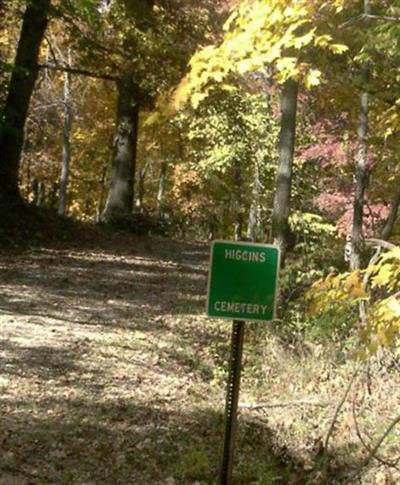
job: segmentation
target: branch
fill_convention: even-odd
[[[367,270],[364,275],[362,283],[363,288],[366,292],[372,272],[372,270],[368,271],[368,267],[371,267],[375,265],[379,260],[382,248],[381,246],[377,246],[376,251],[369,261],[368,263]]]
[[[327,454],[329,441],[335,426],[339,414],[345,402],[353,384],[356,377],[359,371],[359,368],[356,368],[341,399],[336,408],[333,416],[331,422],[329,429],[324,442],[323,450],[324,454],[323,461],[323,477],[326,478],[328,469],[328,456]]]
[[[330,405],[330,403],[325,401],[305,400],[298,401],[278,402],[267,404],[269,403],[239,403],[239,408],[244,409],[254,409],[271,408],[288,407],[305,405],[309,405],[321,407],[326,407]]]
[[[39,104],[33,107],[32,110],[32,111],[36,111],[44,109],[46,109],[54,107],[59,107],[63,105],[64,104],[60,101],[56,101],[48,104]]]
[[[379,15],[366,14],[362,15],[363,18],[379,20],[392,21],[396,22],[400,22],[400,16],[391,16]]]
[[[350,475],[345,483],[354,483],[354,479],[359,475],[364,467],[369,463],[372,458],[376,458],[376,454],[378,450],[382,443],[386,438],[392,430],[400,421],[400,415],[398,415],[390,424],[386,430],[378,440],[373,448],[372,448],[367,456],[361,463],[354,473]]]
[[[116,82],[120,79],[118,77],[106,74],[96,73],[87,70],[64,65],[54,64],[44,63],[46,64],[39,64],[36,66],[40,69],[47,69],[75,74],[93,78],[106,80]]]
[[[389,250],[393,249],[397,246],[385,240],[374,238],[368,238],[364,240],[364,241],[367,246],[380,247]]]
[[[369,453],[371,453],[371,447],[367,444],[362,435],[358,423],[358,419],[356,414],[355,403],[355,399],[356,395],[354,394],[353,398],[352,407],[353,421],[354,421],[356,433],[362,445],[367,451]],[[392,467],[398,469],[397,465],[399,460],[399,458],[389,461],[376,454],[375,454],[374,458],[380,463],[386,466]]]
[[[54,63],[57,64],[57,57],[54,51],[53,46],[48,36],[45,33],[44,37],[49,48]]]
[[[384,16],[368,14],[362,14],[355,17],[350,18],[350,19],[343,23],[339,25],[339,28],[346,28],[357,22],[370,19],[373,20],[380,20],[389,21],[400,22],[400,16]]]
[[[68,14],[68,12],[63,9],[54,6],[53,9],[65,22],[70,24],[77,32],[79,36],[87,42],[91,47],[99,52],[105,53],[111,55],[115,53],[115,52],[91,37],[87,34],[83,32],[79,25],[75,21],[75,20],[72,16]],[[112,61],[111,59],[108,59],[108,64],[112,63],[114,67],[118,67]]]

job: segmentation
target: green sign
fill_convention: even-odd
[[[208,286],[207,313],[210,317],[226,318],[238,320],[252,320],[269,321],[275,319],[275,312],[280,252],[277,246],[261,244],[223,241],[213,241],[211,251]]]

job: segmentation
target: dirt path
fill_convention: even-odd
[[[130,240],[130,246],[108,249],[36,249],[17,255],[2,255],[0,259],[1,283],[0,308],[1,341],[0,346],[1,370],[0,384],[1,400],[1,483],[172,483],[190,472],[190,467],[201,468],[201,464],[181,464],[186,452],[188,461],[204,459],[200,444],[212,421],[220,422],[215,403],[223,404],[223,389],[213,385],[214,356],[210,349],[225,341],[220,328],[202,325],[206,279],[207,247],[191,244],[175,244],[160,240]]]

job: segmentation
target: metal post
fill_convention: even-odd
[[[237,412],[240,383],[241,367],[244,332],[245,325],[244,321],[238,321],[233,321],[230,361],[229,366],[229,372],[226,403],[225,412],[225,422],[224,445],[223,458],[221,474],[221,485],[231,485],[232,475],[232,468],[234,444],[237,419]]]

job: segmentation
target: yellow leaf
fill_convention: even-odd
[[[314,46],[325,47],[332,41],[332,37],[329,35],[326,34],[315,37],[314,43],[316,45]]]
[[[394,317],[396,317],[400,318],[400,301],[398,300],[397,300],[394,296],[389,298],[387,304],[388,308],[392,311]]]
[[[380,287],[387,285],[390,281],[392,277],[392,274],[393,270],[392,265],[388,264],[386,264],[381,267],[379,271],[372,279],[372,283],[375,288],[377,286]]]
[[[350,294],[351,297],[358,300],[363,299],[367,299],[368,297],[368,295],[364,289],[360,286],[356,286],[351,289]]]
[[[359,286],[361,282],[360,279],[360,275],[358,271],[354,271],[348,275],[346,282],[346,287],[348,288],[356,286]]]
[[[197,109],[200,103],[207,97],[207,93],[202,92],[200,93],[194,93],[191,98],[191,103],[194,109]]]
[[[311,31],[304,35],[300,37],[295,37],[292,44],[296,49],[300,49],[303,47],[308,45],[313,39],[315,35],[315,31],[316,29],[315,28],[311,30]]]
[[[318,85],[321,83],[321,72],[318,70],[314,69],[310,69],[305,76],[304,82],[306,87],[309,89]]]
[[[330,51],[336,54],[341,54],[349,50],[348,46],[347,46],[343,44],[330,44],[329,47]]]

